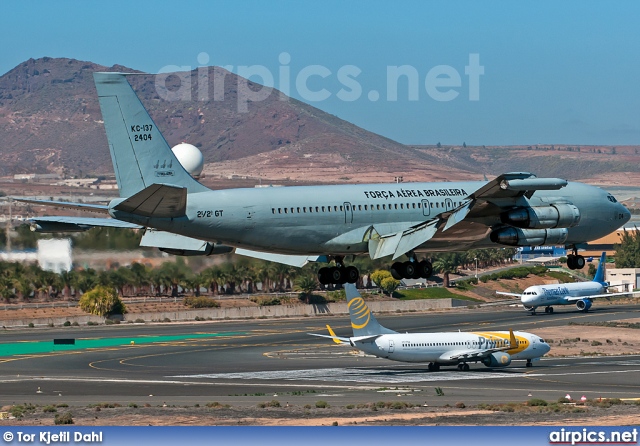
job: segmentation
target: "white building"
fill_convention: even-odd
[[[640,268],[616,268],[614,269],[607,269],[606,272],[605,281],[609,283],[611,288],[615,288],[619,292],[630,291],[640,288]]]
[[[57,273],[61,273],[63,271],[70,271],[72,268],[72,260],[71,239],[43,239],[37,241],[37,261],[41,269]]]

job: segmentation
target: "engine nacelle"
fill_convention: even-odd
[[[165,252],[169,254],[180,256],[206,256],[222,254],[227,254],[232,252],[234,248],[230,246],[224,245],[219,244],[207,243],[204,250],[194,250],[178,249],[158,247],[159,250]]]
[[[538,229],[523,229],[510,227],[494,230],[490,235],[491,241],[495,243],[512,246],[529,246],[552,245],[559,245],[564,243],[568,236],[568,228]]]
[[[511,364],[511,357],[508,353],[504,352],[495,352],[490,355],[482,360],[483,364],[488,367],[505,367]]]
[[[567,228],[576,226],[579,222],[581,217],[579,209],[575,206],[571,204],[553,204],[549,206],[519,208],[501,214],[501,221],[506,224],[517,227],[522,228],[542,229],[547,228]]]
[[[577,300],[576,305],[577,309],[581,311],[588,311],[591,307],[593,302],[589,299],[588,299]]]

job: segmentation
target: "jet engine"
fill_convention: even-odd
[[[586,312],[590,309],[592,305],[592,301],[588,299],[581,299],[583,300],[579,300],[576,302],[576,306],[578,310]]]
[[[510,365],[511,361],[511,357],[508,353],[504,352],[495,352],[490,355],[482,360],[483,364],[488,367],[505,367]]]
[[[564,243],[568,236],[568,228],[538,229],[523,229],[511,227],[507,227],[495,230],[490,235],[491,241],[495,243],[512,246],[527,246],[552,245],[559,245]]]
[[[517,227],[522,228],[544,229],[545,228],[567,228],[576,226],[579,222],[581,217],[579,209],[575,206],[571,204],[553,204],[549,206],[535,207],[525,207],[512,210],[501,214],[501,221],[506,224]]]

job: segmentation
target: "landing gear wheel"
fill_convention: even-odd
[[[545,313],[552,314],[554,310],[553,307],[546,307],[545,309]]]
[[[401,280],[403,278],[401,274],[403,268],[403,264],[400,262],[395,262],[392,266],[390,270],[390,272],[393,278],[397,280]]]
[[[440,368],[439,364],[435,363],[429,363],[428,366],[428,370],[431,371],[438,371]]]
[[[359,278],[359,272],[357,268],[353,266],[346,267],[345,274],[346,282],[352,283],[352,284],[357,282]]]
[[[574,261],[575,269],[583,269],[586,263],[584,257],[581,255],[576,255]]]
[[[470,367],[467,363],[464,363],[462,369],[464,371],[469,371]]]
[[[463,368],[463,364],[461,363],[457,365],[458,370],[460,370],[460,372]]]
[[[407,261],[402,264],[402,270],[401,274],[404,278],[409,279],[413,278],[416,273],[416,266],[413,262],[409,261]]]
[[[567,267],[571,270],[575,270],[576,268],[576,256],[572,255],[568,255],[567,258]]]
[[[526,363],[526,367],[532,367],[532,365],[533,365],[531,360],[529,358]]]
[[[433,273],[433,269],[432,265],[429,261],[425,260],[424,260],[420,262],[419,262],[416,270],[419,272],[420,276],[421,277],[426,279],[430,277]]]
[[[331,278],[329,272],[330,268],[324,267],[323,267],[319,269],[317,274],[318,280],[322,285],[326,285],[330,283],[331,283]]]
[[[332,268],[329,268],[329,274],[331,282],[332,283],[337,284],[341,284],[345,283],[346,279],[346,273],[345,268],[334,267],[330,267]]]

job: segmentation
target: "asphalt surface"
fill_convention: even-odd
[[[640,398],[640,355],[609,357],[579,357],[539,360],[530,368],[524,367],[524,361],[515,361],[507,368],[489,369],[480,364],[472,364],[469,373],[446,367],[438,372],[428,372],[426,365],[404,364],[357,354],[348,346],[333,344],[330,340],[310,336],[306,333],[326,333],[325,325],[329,323],[338,335],[350,335],[348,320],[343,315],[294,319],[249,320],[184,324],[131,324],[111,326],[16,330],[4,330],[0,337],[0,380],[0,406],[17,403],[86,405],[101,402],[182,405],[204,404],[213,401],[236,406],[250,406],[273,399],[298,405],[311,404],[320,399],[336,405],[398,400],[435,406],[463,402],[467,404],[525,401],[531,397],[554,401],[568,393],[575,398]],[[384,315],[377,315],[382,324],[397,331],[428,332],[514,329],[535,332],[536,328],[565,325],[571,322],[611,321],[640,317],[640,305],[596,306],[587,314],[559,308],[555,314],[530,315],[521,309],[507,308]],[[77,346],[52,345],[54,338],[75,338]],[[441,388],[445,396],[436,396],[435,387]],[[585,333],[599,327],[585,327]]]

